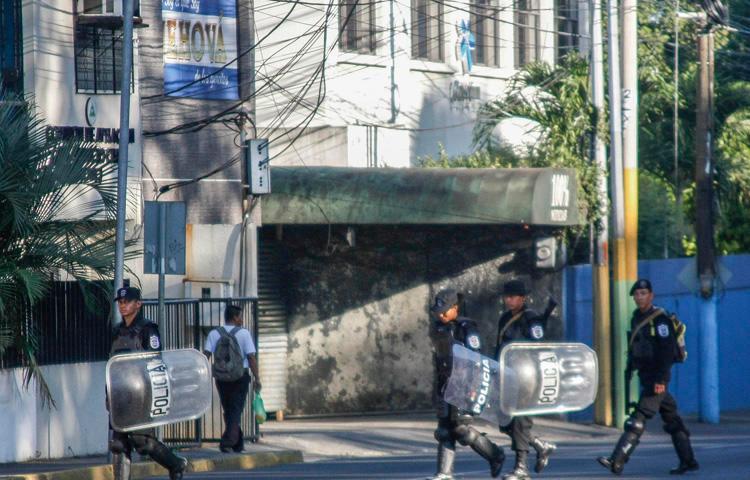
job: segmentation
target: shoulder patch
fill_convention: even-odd
[[[663,323],[662,323],[657,326],[657,332],[660,337],[665,338],[669,336],[669,329],[667,325]]]
[[[471,335],[467,338],[470,347],[476,349],[480,348],[480,341],[478,336],[476,335]]]
[[[151,335],[149,339],[149,344],[152,349],[159,349],[160,347],[160,341],[158,335]]]
[[[542,326],[538,324],[531,326],[530,333],[533,338],[538,340],[543,338],[544,334],[544,330]]]

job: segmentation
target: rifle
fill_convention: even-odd
[[[544,326],[546,329],[546,323],[552,313],[556,307],[557,303],[552,297],[548,297],[548,301],[545,310],[540,318],[541,321],[544,322]]]
[[[626,368],[624,372],[625,388],[625,405],[626,415],[629,415],[631,411],[637,407],[637,402],[630,401],[631,396],[630,387],[634,370],[633,365],[632,358],[630,352],[628,352],[627,357]]]

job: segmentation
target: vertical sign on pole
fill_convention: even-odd
[[[145,206],[144,235],[144,274],[159,274],[158,296],[159,300],[159,316],[158,321],[161,325],[165,318],[165,278],[166,274],[185,275],[186,223],[186,209],[185,202],[164,202],[146,201]]]

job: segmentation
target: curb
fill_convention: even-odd
[[[298,450],[278,450],[280,451],[259,452],[244,454],[233,454],[208,458],[199,458],[189,459],[189,464],[186,472],[202,472],[236,470],[247,470],[284,464],[304,462],[302,452]],[[95,466],[44,473],[20,474],[0,477],[5,480],[113,480],[113,473],[110,465],[99,465]],[[164,468],[153,462],[132,463],[131,470],[131,480],[142,479],[153,476],[164,476],[169,474]]]

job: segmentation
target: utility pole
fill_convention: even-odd
[[[608,58],[609,76],[610,134],[610,155],[612,195],[614,244],[613,249],[613,292],[614,320],[611,336],[613,347],[613,369],[610,373],[614,378],[614,400],[615,423],[618,427],[624,424],[626,404],[624,374],[626,363],[628,305],[625,242],[624,233],[624,200],[623,183],[621,91],[619,41],[619,16],[617,0],[608,0],[608,36],[609,54]]]
[[[600,205],[600,223],[596,236],[592,278],[593,282],[594,336],[594,346],[597,353],[600,371],[605,374],[600,375],[594,412],[596,424],[612,426],[612,380],[609,374],[612,369],[610,335],[611,330],[608,237],[609,233],[607,214],[608,199],[606,146],[601,137],[599,128],[603,125],[605,114],[601,4],[601,0],[590,0],[591,20],[591,59],[590,63],[591,73],[592,101],[595,109],[596,125],[592,148],[592,160],[598,169],[597,188]]]
[[[700,418],[704,423],[718,423],[720,414],[718,382],[718,338],[716,313],[718,300],[715,292],[716,264],[714,240],[714,212],[713,177],[714,167],[712,155],[713,141],[714,35],[710,25],[705,24],[697,40],[699,68],[697,91],[697,101],[695,147],[696,152],[695,175],[696,190],[695,199],[697,254],[697,270],[701,294],[700,319]]]
[[[624,190],[626,269],[626,285],[632,285],[638,278],[638,130],[639,126],[638,115],[638,43],[637,22],[638,0],[622,0],[622,50],[623,134]],[[633,378],[630,389],[630,398],[625,399],[626,405],[638,398],[637,378]],[[635,306],[631,298],[627,295],[628,310],[632,310]]]
[[[123,33],[120,111],[120,129],[119,138],[116,224],[115,262],[114,285],[115,290],[123,286],[124,268],[125,233],[127,186],[129,134],[130,128],[130,87],[132,74],[133,44],[133,19],[134,9],[133,0],[123,0]],[[118,308],[113,308],[114,314],[112,318],[113,325],[119,324],[121,320]]]

